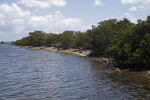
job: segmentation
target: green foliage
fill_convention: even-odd
[[[92,43],[91,41],[92,47],[92,53],[97,56],[104,55],[105,55],[105,50],[110,43],[113,36],[116,32],[117,28],[116,21],[117,23],[116,19],[111,19],[97,23],[99,24],[97,27],[95,26],[92,27],[92,29],[87,31],[87,32],[92,39]]]
[[[44,46],[46,42],[46,34],[44,32],[40,31],[33,31],[35,32],[30,32],[28,37],[25,37],[20,40],[17,40],[14,44],[18,45],[27,46]]]
[[[66,31],[61,34],[60,35],[60,41],[61,45],[60,46],[65,49],[70,48],[74,47],[73,46],[74,36],[74,31]]]
[[[57,46],[59,44],[60,40],[60,36],[57,34],[49,33],[51,34],[47,34],[46,42],[46,46]]]
[[[14,42],[11,42],[16,45],[27,46],[52,46],[61,48],[65,49],[70,48],[82,48],[86,49],[91,47],[90,41],[91,43],[92,39],[87,33],[83,33],[79,31],[80,32],[68,31],[64,31],[64,32],[60,34],[46,33],[45,33],[41,31],[33,31],[35,32],[31,32],[30,31],[29,36],[23,38]]]
[[[128,24],[127,24],[120,22],[118,22],[123,24],[125,28],[119,28],[119,29],[118,33],[114,35],[114,39],[113,39],[111,44],[106,50],[107,54],[114,58],[115,61],[120,65],[124,65],[130,67],[142,68],[143,66],[146,67],[150,67],[150,17],[148,17],[147,20],[143,21],[139,20],[138,22],[139,23],[135,25],[133,24],[128,22]]]
[[[91,48],[92,45],[90,43],[92,40],[92,38],[88,36],[88,34],[87,33],[77,32],[75,33],[74,46],[76,48],[80,48],[87,49]]]
[[[36,31],[34,32],[30,32],[29,35],[30,35],[29,38],[29,43],[33,46],[44,46],[46,42],[46,34],[44,32],[40,31]]]
[[[2,42],[1,40],[0,44],[4,44],[3,40]]]

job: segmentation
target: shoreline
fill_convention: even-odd
[[[39,47],[25,46],[19,46],[17,47],[24,48],[25,48],[33,50],[43,50],[52,52],[56,52],[65,53],[72,54],[84,57],[90,56],[89,55],[91,52],[91,50],[84,50],[69,48],[71,49],[65,49],[65,50],[61,48],[51,47],[44,47],[46,46]]]
[[[105,65],[110,64],[112,63],[112,59],[111,58],[103,57],[89,57],[90,52],[91,54],[91,50],[84,50],[71,48],[67,49],[64,50],[63,48],[49,47],[42,46],[40,47],[26,46],[17,46],[17,47],[29,49],[34,50],[43,50],[53,52],[58,52],[62,53],[71,54],[83,57],[88,57],[92,60],[95,61],[99,62],[100,63],[107,64]],[[11,46],[15,46],[17,45],[13,45]]]
[[[132,69],[128,68],[124,68],[126,69],[122,68],[124,69],[117,67],[115,67],[113,61],[113,59],[111,58],[101,56],[103,57],[89,57],[89,54],[91,53],[91,50],[84,50],[71,48],[67,49],[64,50],[63,48],[51,47],[47,47],[43,46],[39,47],[27,46],[18,46],[16,47],[24,48],[34,50],[43,50],[53,52],[58,52],[62,53],[71,54],[83,57],[87,57],[91,58],[89,59],[97,62],[100,63],[107,65],[110,65],[108,64],[112,65],[112,70],[116,70],[114,71],[121,73],[124,71],[128,71],[126,70],[131,71],[139,71],[137,70]],[[143,71],[147,71],[150,75],[150,70],[140,70]],[[16,46],[16,45],[10,45],[12,46]]]
[[[66,49],[54,47],[39,46],[38,47],[28,46],[23,46],[11,45],[10,43],[10,46],[14,46],[18,47],[23,48],[34,50],[43,50],[53,52],[58,52],[62,53],[71,54],[83,57],[88,57],[92,60],[94,61],[108,65],[111,64],[109,65],[113,65],[112,70],[116,70],[117,72],[121,72],[121,70],[127,69],[125,70],[139,71],[139,70],[127,68],[115,67],[114,65],[113,58],[103,57],[105,56],[97,57],[89,57],[90,52],[91,54],[91,50],[76,49],[72,48]],[[146,71],[142,69],[141,69],[140,71]],[[146,70],[149,71],[150,71],[150,70]]]

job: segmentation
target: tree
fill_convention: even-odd
[[[112,56],[117,63],[118,65],[122,65],[126,67],[135,68],[135,67],[137,68],[150,67],[150,17],[148,17],[147,20],[143,21],[139,20],[137,25],[136,23],[136,25],[129,22],[125,20],[119,22],[118,26],[122,26],[122,25],[127,28],[119,27],[119,31],[114,36],[114,38],[111,44],[106,50],[107,54]]]
[[[49,33],[51,34],[47,34],[46,43],[47,46],[58,46],[58,44],[60,41],[60,36],[57,34]]]
[[[29,40],[31,45],[34,46],[44,46],[46,42],[46,36],[47,36],[44,32],[40,31],[33,31],[35,32],[30,32],[29,35]]]
[[[87,31],[88,35],[92,38],[92,43],[91,41],[92,47],[92,51],[93,55],[98,56],[105,55],[105,50],[110,43],[113,35],[115,34],[117,30],[116,19],[108,19],[110,20],[106,20],[98,23],[99,24],[96,28],[96,26],[92,26],[92,29]]]
[[[44,46],[46,42],[46,35],[47,37],[46,33],[45,33],[41,31],[33,31],[35,32],[30,32],[29,35],[30,36],[28,36],[16,41],[16,42],[13,43],[16,45],[29,46]]]
[[[65,49],[70,48],[74,47],[73,46],[74,36],[74,31],[66,31],[61,34],[60,35],[60,44],[61,42],[60,46]]]
[[[92,38],[88,36],[88,34],[87,33],[83,33],[79,31],[80,32],[76,32],[75,34],[74,45],[75,48],[81,48],[86,49],[89,48],[87,49],[91,48],[91,44],[90,43],[92,40]]]
[[[3,40],[2,42],[1,40],[0,44],[4,44]]]

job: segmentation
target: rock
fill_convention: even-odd
[[[115,68],[115,71],[121,73],[121,70],[119,68]]]

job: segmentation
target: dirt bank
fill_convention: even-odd
[[[84,50],[69,48],[71,49],[65,49],[65,50],[61,48],[51,47],[39,47],[25,46],[20,46],[21,48],[25,48],[35,50],[45,50],[55,52],[60,52],[65,53],[74,54],[80,56],[84,56],[82,57],[88,56],[91,52],[91,50]]]

